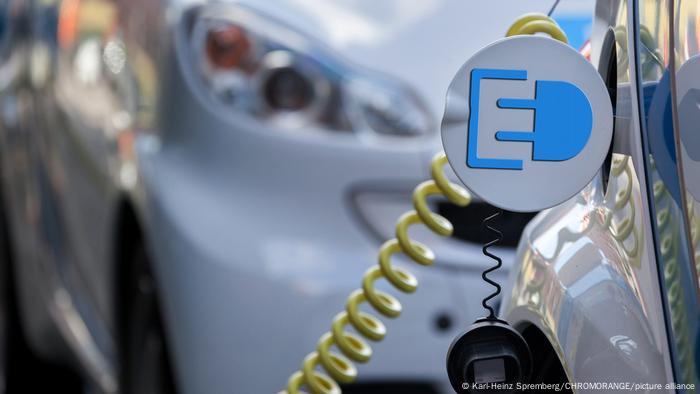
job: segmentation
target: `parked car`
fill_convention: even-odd
[[[37,358],[73,368],[96,392],[268,393],[281,389],[359,281],[366,268],[375,263],[377,246],[392,234],[396,217],[410,207],[411,188],[428,176],[428,161],[440,148],[437,123],[450,76],[473,51],[502,36],[513,19],[526,11],[545,10],[552,2],[475,3],[456,0],[406,2],[246,1],[233,2],[96,0],[7,1],[8,19],[0,48],[0,154],[4,284],[9,289],[4,300],[5,366],[10,368],[7,386],[23,393],[38,383],[56,384],[36,368],[35,359],[21,361],[17,355],[32,352]],[[456,223],[456,239],[433,239],[428,233],[416,235],[438,251],[437,267],[417,270],[421,283],[400,320],[388,322],[389,337],[377,347],[370,367],[362,367],[360,384],[347,389],[369,392],[373,389],[428,393],[448,388],[443,359],[453,335],[483,313],[478,301],[491,291],[478,274],[492,263],[480,251],[479,223],[491,209],[478,201],[461,211],[435,200],[435,208]],[[509,263],[522,227],[531,217],[513,214],[503,225],[507,236],[499,252]],[[17,370],[26,377],[15,381]]]
[[[602,383],[626,383],[646,392],[695,392],[698,386],[699,347],[698,270],[700,260],[698,190],[700,186],[698,124],[700,113],[699,1],[639,1],[598,1],[591,39],[591,56],[608,86],[615,112],[614,142],[607,161],[592,183],[570,202],[543,212],[530,222],[522,236],[501,311],[505,318],[541,347],[534,353],[535,363],[548,362],[556,368],[535,371],[541,382],[573,382],[575,393],[599,391]]]

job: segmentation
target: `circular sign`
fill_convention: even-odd
[[[449,87],[441,129],[443,146],[451,166],[465,186],[485,201],[506,210],[523,212],[536,211],[557,205],[572,197],[586,186],[602,166],[611,144],[613,121],[612,108],[606,87],[595,68],[571,47],[551,38],[536,36],[517,36],[500,40],[480,50],[461,67]]]

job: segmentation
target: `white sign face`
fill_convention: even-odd
[[[557,205],[572,197],[586,186],[601,167],[610,147],[613,124],[612,108],[606,87],[595,68],[570,46],[550,38],[537,36],[517,36],[500,40],[480,50],[459,69],[448,90],[445,113],[442,122],[442,143],[450,164],[457,175],[467,188],[486,201],[505,210],[524,212],[536,211]]]

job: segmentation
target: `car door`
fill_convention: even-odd
[[[39,263],[40,257],[40,224],[39,215],[43,211],[38,192],[42,186],[36,165],[38,154],[32,142],[36,124],[33,115],[36,107],[29,83],[30,75],[31,44],[29,31],[31,10],[31,4],[18,1],[12,1],[6,4],[6,22],[0,57],[1,90],[0,154],[2,173],[3,208],[6,212],[11,238],[14,242],[12,249],[17,281],[30,286],[18,286],[19,298],[22,308],[29,312],[22,315],[27,327],[42,327],[41,321],[46,321],[47,311],[45,303],[50,293],[49,276]]]
[[[34,104],[33,117],[36,124],[31,136],[32,144],[37,153],[34,164],[37,171],[32,177],[40,182],[37,196],[43,208],[40,212],[41,262],[56,274],[56,285],[67,297],[62,298],[66,313],[58,315],[58,319],[68,319],[70,314],[86,338],[77,344],[78,354],[100,354],[113,359],[115,345],[110,327],[113,289],[110,226],[116,193],[113,178],[115,143],[110,133],[119,126],[123,112],[113,94],[114,88],[105,54],[116,25],[116,10],[111,1],[87,0],[70,0],[58,2],[37,2],[33,15],[32,47],[44,54],[33,71],[32,92]],[[105,360],[91,360],[91,364],[103,364]],[[67,331],[69,338],[78,333]]]

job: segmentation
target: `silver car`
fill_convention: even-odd
[[[359,286],[362,273],[375,262],[378,245],[393,234],[395,218],[410,207],[412,187],[428,176],[428,161],[440,148],[437,125],[450,75],[477,49],[503,35],[511,21],[526,11],[545,10],[552,2],[470,2],[459,0],[338,2],[289,0],[236,2],[93,0],[19,1],[3,1],[4,20],[0,51],[0,155],[3,237],[3,344],[8,388],[26,392],[41,382],[50,384],[54,364],[71,366],[96,392],[269,393],[280,389],[344,304],[347,294]],[[461,211],[435,200],[435,208],[457,224],[457,239],[433,239],[428,233],[415,235],[437,249],[437,267],[416,270],[422,283],[399,320],[388,322],[389,337],[377,346],[371,365],[360,369],[360,384],[346,389],[439,392],[448,386],[444,366],[445,353],[456,332],[482,314],[479,300],[491,290],[477,275],[491,263],[481,253],[478,225],[491,209],[478,201]],[[509,237],[499,253],[510,262],[521,229],[531,217],[514,215],[507,222]]]
[[[541,213],[525,228],[502,307],[502,315],[542,349],[534,354],[536,363],[546,360],[555,367],[541,373],[539,380],[560,383],[573,382],[573,392],[697,392],[700,363],[700,318],[698,276],[700,265],[700,144],[699,135],[700,104],[700,1],[598,1],[591,39],[591,59],[607,83],[615,111],[614,142],[607,161],[592,183],[570,202]]]

